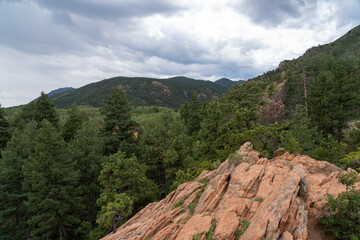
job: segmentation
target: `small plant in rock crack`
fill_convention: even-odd
[[[240,164],[240,163],[244,161],[243,157],[242,155],[237,153],[236,151],[235,153],[231,153],[228,157],[228,161],[230,165],[232,165],[236,166]]]

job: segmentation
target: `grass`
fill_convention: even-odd
[[[172,209],[174,209],[178,207],[182,206],[184,200],[183,199],[179,199],[181,200],[176,201],[173,205]]]
[[[246,220],[242,220],[241,222],[240,220],[240,224],[239,226],[236,230],[234,235],[237,240],[240,239],[240,236],[243,235],[247,228],[249,227],[250,223],[250,222]]]
[[[213,237],[216,226],[216,219],[212,219],[210,228],[208,232],[207,234],[206,232],[206,240],[213,240]]]

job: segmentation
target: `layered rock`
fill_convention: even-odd
[[[284,240],[297,239],[330,239],[329,236],[325,236],[322,228],[318,221],[321,209],[326,203],[326,192],[336,196],[347,188],[338,182],[337,176],[343,170],[325,161],[318,161],[306,156],[296,156],[286,153],[271,160],[264,158],[259,158],[259,153],[252,150],[250,143],[245,143],[237,153],[243,156],[241,162],[230,165],[228,161],[223,162],[216,170],[202,173],[195,181],[182,184],[165,198],[159,202],[150,204],[117,229],[116,233],[105,236],[103,240],[127,239],[178,240],[206,239],[206,234],[212,234],[212,239],[249,239],[253,240],[262,239],[280,239]]]

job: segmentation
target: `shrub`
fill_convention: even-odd
[[[352,171],[339,176],[339,181],[346,184],[348,188],[350,185],[351,189],[338,195],[336,199],[331,195],[327,193],[327,203],[323,209],[323,214],[320,222],[324,224],[326,232],[331,232],[335,237],[339,239],[350,240],[360,239],[360,191],[355,189],[353,186],[353,180],[352,176],[355,175]]]
[[[232,165],[236,166],[240,164],[242,161],[243,163],[243,156],[235,152],[236,153],[231,153],[228,157],[228,161],[230,165]]]

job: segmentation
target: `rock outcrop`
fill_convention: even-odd
[[[242,146],[238,152],[242,157],[242,161],[231,165],[226,160],[214,171],[203,172],[195,181],[182,184],[174,191],[161,201],[150,204],[117,229],[116,233],[105,236],[103,240],[127,239],[178,240],[206,239],[206,234],[212,234],[212,239],[244,239],[248,240],[273,239],[289,240],[294,239],[332,239],[325,235],[321,226],[318,221],[321,209],[326,203],[326,192],[336,196],[347,188],[338,182],[337,176],[343,170],[325,161],[318,161],[306,156],[296,156],[286,153],[271,160],[264,158],[259,158],[259,153],[253,150],[249,142]]]

